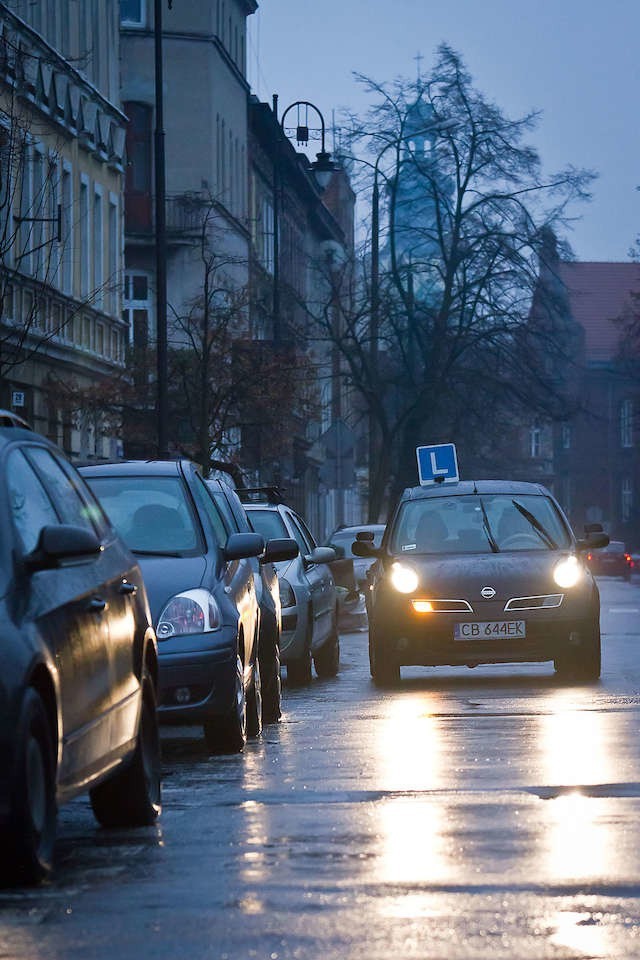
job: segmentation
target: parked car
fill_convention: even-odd
[[[500,480],[483,480],[409,488],[402,495],[378,548],[362,533],[353,548],[357,554],[374,559],[369,605],[369,648],[371,675],[376,685],[398,681],[401,665],[476,665],[486,663],[537,662],[552,661],[558,674],[594,681],[601,675],[600,602],[597,585],[584,560],[586,553],[606,545],[609,537],[593,525],[582,540],[577,540],[559,506],[547,489],[538,484]]]
[[[284,503],[274,488],[256,488],[238,491],[246,510],[252,527],[266,539],[293,538],[300,548],[297,558],[277,563],[282,611],[281,659],[287,670],[287,680],[294,685],[310,682],[312,660],[319,678],[335,677],[339,669],[340,648],[337,622],[338,618],[336,587],[328,565],[338,556],[333,548],[318,546],[303,519],[291,508]]]
[[[139,561],[143,572],[159,643],[159,714],[162,722],[202,724],[206,743],[212,752],[241,752],[248,736],[257,736],[261,729],[261,688],[257,648],[259,620],[256,591],[250,559],[264,553],[264,537],[253,532],[228,534],[217,506],[196,465],[188,460],[99,463],[80,469],[115,526]]]
[[[614,540],[609,542],[608,546],[596,552],[588,552],[586,559],[591,570],[595,575],[618,576],[628,581],[635,564],[630,554],[627,550],[624,542]]]
[[[264,553],[258,558],[251,558],[260,615],[258,653],[262,694],[262,720],[264,724],[276,722],[281,718],[281,673],[280,650],[281,628],[281,607],[279,585],[275,562],[294,559],[299,553],[298,543],[291,538],[267,540]],[[253,532],[243,505],[234,488],[219,479],[208,479],[206,483],[221,513],[228,534]]]
[[[363,525],[344,526],[337,528],[331,535],[329,539],[329,545],[343,551],[343,555],[347,558],[351,558],[353,563],[353,572],[357,589],[363,594],[368,588],[367,577],[367,572],[374,561],[370,558],[359,557],[353,553],[352,546],[360,533],[367,532],[373,534],[372,542],[375,547],[379,548],[385,528],[385,524],[361,524]]]
[[[53,443],[29,430],[13,424],[0,427],[0,625],[2,657],[0,680],[0,876],[4,882],[36,883],[51,873],[58,806],[79,793],[88,792],[96,819],[105,826],[139,826],[153,823],[161,810],[160,757],[156,704],[158,664],[156,640],[140,568],[79,475]]]

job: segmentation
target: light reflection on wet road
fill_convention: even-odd
[[[341,674],[335,681],[314,681],[309,689],[286,691],[285,719],[239,757],[208,758],[195,731],[164,730],[164,814],[158,828],[127,833],[97,830],[86,802],[80,799],[62,810],[57,872],[53,882],[42,890],[0,892],[0,960],[126,960],[130,958],[310,960],[529,958],[628,960],[640,956],[640,626],[640,583],[602,582],[604,663],[602,684],[572,686],[556,680],[550,666],[405,671],[397,689],[377,692],[368,679],[365,632],[344,636]]]

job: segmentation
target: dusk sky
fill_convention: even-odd
[[[258,13],[250,17],[249,77],[254,93],[267,102],[277,92],[282,110],[296,100],[309,100],[319,107],[330,125],[333,110],[338,124],[342,108],[364,112],[368,102],[364,89],[353,79],[353,70],[379,81],[416,76],[416,54],[422,54],[421,71],[427,77],[438,44],[444,41],[460,53],[478,88],[513,118],[534,109],[543,114],[531,141],[540,153],[546,171],[553,172],[569,164],[597,171],[593,202],[574,212],[582,217],[567,236],[579,260],[627,260],[631,244],[640,232],[640,70],[637,63],[640,44],[640,3],[636,0],[542,0],[527,4],[522,0],[458,0],[454,3],[428,3],[424,0],[324,0],[323,4],[300,0],[262,0]]]

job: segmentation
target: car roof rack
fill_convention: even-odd
[[[255,503],[284,504],[285,501],[278,487],[274,486],[263,486],[259,487],[247,487],[237,488],[236,492],[243,503]]]
[[[0,426],[5,427],[11,427],[29,430],[32,431],[32,427],[27,421],[17,414],[12,411],[5,409],[0,409]]]

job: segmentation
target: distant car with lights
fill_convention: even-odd
[[[159,664],[159,718],[164,722],[202,725],[206,743],[212,752],[241,752],[248,736],[257,736],[262,728],[261,689],[258,656],[259,611],[251,559],[264,554],[264,538],[255,532],[229,533],[218,508],[195,463],[188,460],[159,460],[93,464],[79,469],[142,569],[158,640]]]
[[[562,510],[549,491],[539,484],[496,480],[438,483],[406,489],[387,525],[381,546],[375,548],[370,534],[362,533],[353,546],[354,554],[374,559],[368,600],[370,669],[376,685],[398,682],[402,665],[467,665],[553,661],[557,673],[595,682],[601,672],[600,603],[596,582],[585,561],[586,553],[608,544],[608,537],[597,524],[585,529],[585,538],[577,541]]]
[[[635,566],[635,562],[627,550],[624,542],[612,540],[605,548],[596,552],[589,551],[586,556],[587,564],[596,577],[602,575],[621,577],[628,581]]]

